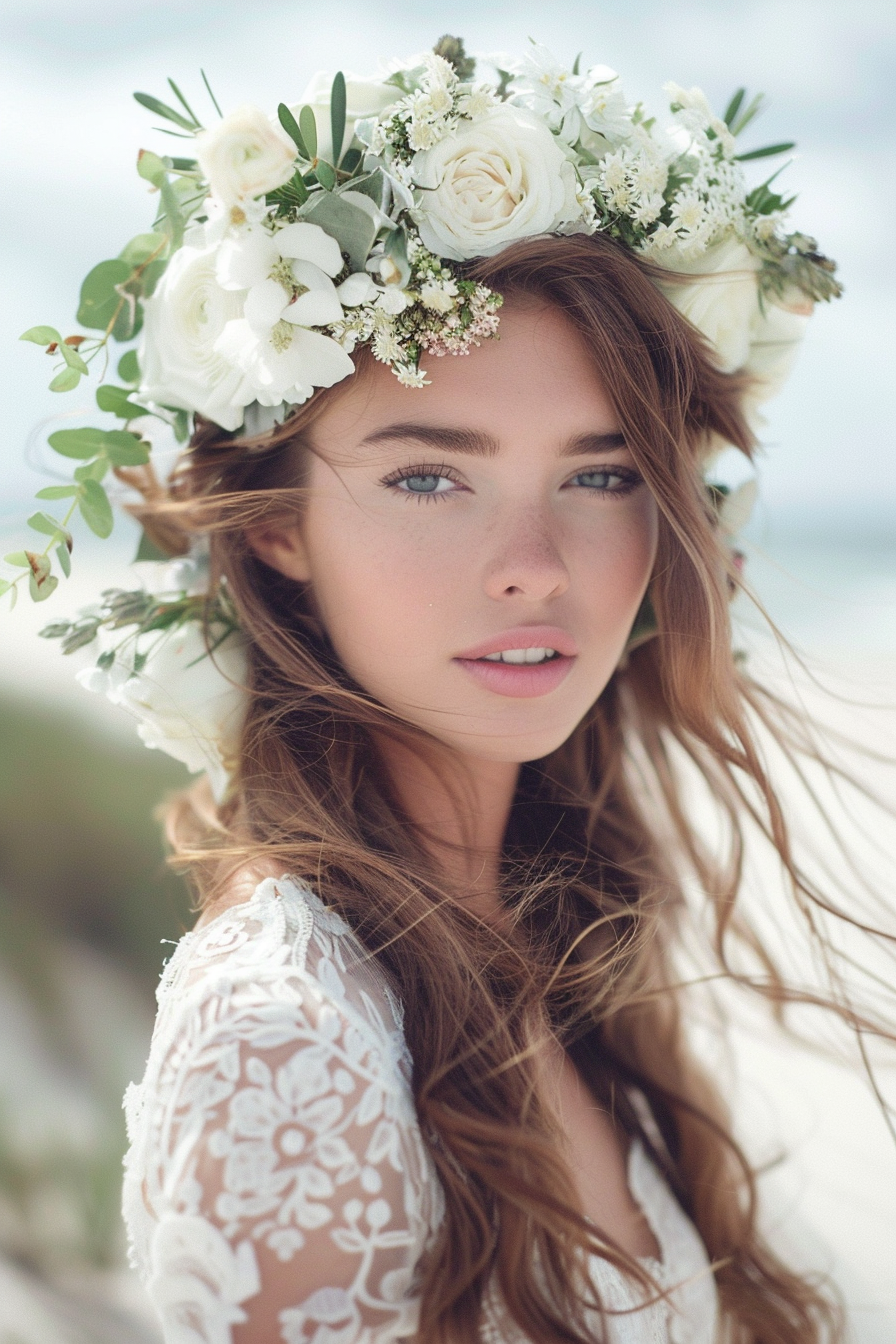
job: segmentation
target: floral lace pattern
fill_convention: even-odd
[[[125,1165],[124,1210],[133,1261],[162,1320],[165,1344],[231,1344],[235,1325],[249,1344],[380,1344],[415,1336],[419,1313],[418,1266],[444,1215],[442,1191],[418,1126],[410,1084],[411,1064],[402,1029],[402,1011],[383,974],[343,921],[305,887],[286,879],[262,881],[252,897],[181,939],[161,978],[157,1022],[144,1080],[125,1095],[130,1146]],[[595,1257],[593,1274],[606,1306],[627,1314],[609,1316],[605,1335],[612,1344],[714,1344],[715,1294],[702,1244],[641,1148],[633,1146],[629,1177],[662,1249],[662,1263],[651,1267],[663,1285],[679,1285],[670,1299],[639,1310],[630,1281]],[[487,1344],[512,1344],[520,1336],[492,1299],[482,1331]]]

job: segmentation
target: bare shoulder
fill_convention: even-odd
[[[246,865],[227,877],[221,885],[213,891],[211,897],[203,907],[194,928],[198,931],[226,911],[249,901],[262,882],[271,879],[276,880],[283,875],[282,865],[260,861],[250,865]]]

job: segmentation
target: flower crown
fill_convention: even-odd
[[[350,353],[362,343],[408,387],[423,387],[430,358],[467,353],[498,330],[501,295],[464,276],[463,263],[535,235],[603,233],[655,264],[698,279],[661,285],[671,300],[707,337],[722,369],[751,372],[754,403],[776,391],[789,369],[813,303],[840,295],[834,266],[805,234],[786,231],[785,214],[791,202],[773,189],[778,173],[749,189],[741,164],[789,151],[790,142],[738,153],[737,137],[753,120],[762,102],[739,89],[719,119],[700,90],[667,85],[672,120],[665,126],[626,99],[615,72],[603,66],[566,69],[534,42],[522,61],[481,81],[459,38],[444,37],[432,52],[374,78],[315,76],[299,105],[280,104],[276,119],[248,104],[224,117],[202,73],[218,122],[206,130],[173,80],[177,108],[141,92],[134,97],[195,144],[195,158],[139,152],[136,169],[157,197],[152,231],[132,237],[118,257],[95,265],[82,284],[77,320],[86,333],[63,336],[51,326],[34,326],[22,336],[58,358],[50,389],[73,390],[98,361],[97,407],[122,426],[61,429],[48,436],[51,448],[78,463],[71,484],[46,487],[37,497],[64,502],[62,519],[42,510],[28,520],[44,545],[5,557],[19,572],[0,582],[0,595],[27,580],[34,601],[48,597],[69,568],[75,511],[98,536],[108,536],[114,521],[103,478],[149,462],[151,445],[141,431],[146,417],[158,417],[185,443],[197,414],[226,430],[256,436],[284,420],[292,407],[355,372]],[[131,627],[126,662],[108,645],[99,657],[99,672],[128,671],[106,687],[122,698],[144,669],[143,634],[195,625],[202,603],[182,588],[161,599],[113,593],[92,614],[47,628],[71,652],[105,631]],[[115,342],[129,346],[117,364],[118,384],[103,381]],[[232,614],[221,609],[222,639],[238,639]],[[727,500],[731,518],[744,509]]]

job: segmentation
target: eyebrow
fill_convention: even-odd
[[[362,442],[362,446],[394,441],[415,442],[450,452],[485,457],[494,457],[500,450],[499,442],[492,436],[482,431],[404,422],[386,426],[367,435]],[[575,436],[562,447],[560,456],[567,457],[605,453],[626,448],[626,442],[623,433],[616,431],[605,433],[587,433]]]

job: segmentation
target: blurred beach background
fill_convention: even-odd
[[[769,410],[759,465],[761,501],[747,535],[747,573],[768,612],[806,658],[807,670],[788,673],[754,612],[738,607],[738,640],[758,669],[830,724],[884,756],[896,757],[896,443],[893,404],[896,310],[893,223],[896,213],[896,9],[889,0],[639,0],[572,0],[483,4],[330,0],[327,5],[227,0],[4,0],[2,7],[2,266],[3,470],[0,482],[0,553],[21,547],[34,491],[56,479],[46,433],[89,409],[90,391],[60,399],[47,391],[48,361],[17,336],[36,322],[71,330],[81,278],[150,223],[153,207],[132,165],[139,147],[176,152],[130,95],[136,88],[164,96],[169,74],[199,103],[203,67],[222,105],[295,103],[317,69],[373,73],[380,55],[410,55],[452,31],[475,53],[521,52],[529,35],[548,45],[561,60],[609,64],[621,72],[627,95],[662,113],[664,81],[701,85],[720,111],[738,85],[768,94],[768,107],[744,143],[799,142],[785,185],[800,194],[792,218],[838,260],[847,297],[817,312],[791,382]],[[139,745],[132,722],[74,683],[77,661],[36,637],[41,625],[90,601],[99,588],[123,582],[137,538],[124,519],[105,547],[77,535],[74,573],[46,605],[0,612],[0,1344],[137,1344],[158,1338],[125,1260],[118,1208],[123,1133],[120,1093],[143,1069],[152,1021],[154,986],[168,947],[191,922],[186,892],[166,868],[152,809],[187,777],[177,764]],[[833,1272],[848,1298],[854,1344],[883,1344],[896,1338],[896,1147],[860,1069],[791,1044],[740,1004],[732,1042],[740,1073],[735,1103],[739,1133],[759,1161],[788,1153],[765,1180],[771,1231],[809,1267]],[[896,926],[896,826],[869,804],[854,801],[844,811],[846,836],[869,864]],[[793,818],[847,889],[853,872],[794,794]],[[773,923],[781,900],[779,874],[767,859],[752,873],[750,898]],[[894,770],[867,756],[850,758],[863,779],[894,803]],[[833,1032],[830,1043],[848,1056],[850,1043]],[[895,1075],[884,1061],[880,1075],[885,1088]]]

